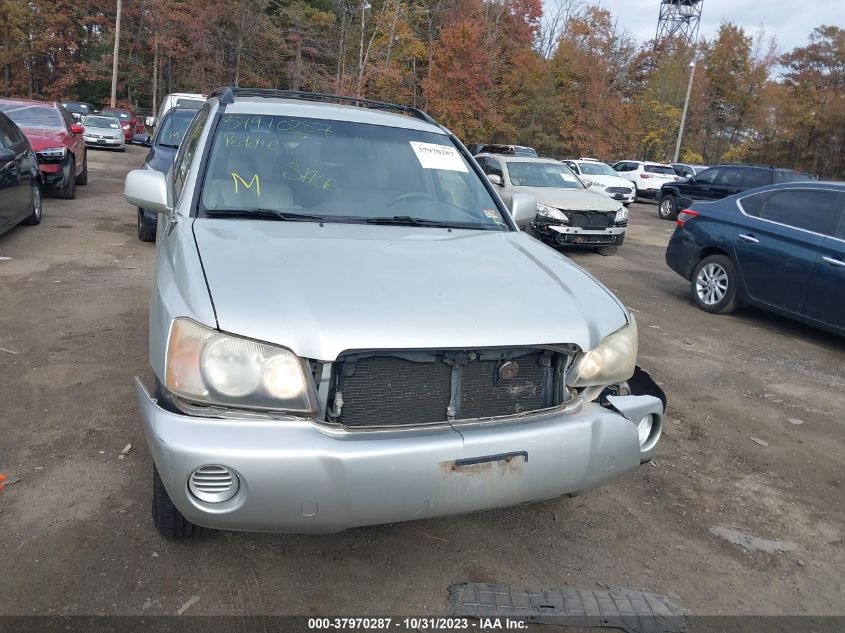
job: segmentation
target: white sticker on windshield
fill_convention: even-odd
[[[566,173],[560,172],[560,175],[563,180],[567,182],[575,182],[578,180],[577,179],[574,175]]]
[[[427,143],[412,141],[409,142],[423,169],[434,169],[465,172],[469,171],[455,148],[436,144]]]

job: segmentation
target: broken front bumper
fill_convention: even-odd
[[[543,240],[549,243],[565,246],[583,246],[620,245],[624,242],[626,226],[617,226],[597,229],[547,223],[538,225],[536,229]]]
[[[199,525],[221,529],[282,532],[335,532],[357,526],[378,524],[475,511],[545,499],[598,487],[637,467],[652,454],[662,426],[663,403],[654,396],[615,396],[609,408],[589,403],[475,424],[350,432],[303,420],[212,419],[183,415],[162,409],[138,380],[137,391],[149,447],[164,484],[174,504],[188,520]],[[196,468],[221,464],[237,476],[239,486],[236,495],[222,503],[206,503],[189,492],[188,480]],[[656,434],[646,451],[641,450],[636,423],[646,414],[654,415]]]

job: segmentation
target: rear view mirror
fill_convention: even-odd
[[[487,174],[487,177],[489,181],[493,184],[498,186],[502,186],[503,182],[501,176],[494,174]]]
[[[516,224],[521,228],[533,222],[537,212],[537,203],[536,198],[532,195],[524,193],[514,193],[512,197],[511,206],[511,214]]]
[[[168,211],[167,181],[165,175],[157,171],[141,169],[130,171],[125,180],[124,197],[129,204],[144,209],[164,213]]]

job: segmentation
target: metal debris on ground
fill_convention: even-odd
[[[16,355],[20,353],[18,352],[7,348],[1,347],[0,346],[0,351],[13,355]]]
[[[128,443],[123,449],[118,456],[118,460],[123,460],[132,450],[133,448],[131,443]]]
[[[665,597],[643,592],[622,590],[596,590],[565,588],[537,588],[485,583],[458,583],[450,586],[446,612],[451,616],[477,618],[496,617],[521,619],[536,623],[560,626],[609,628],[621,629],[629,633],[682,633],[688,631],[681,608]]]
[[[181,615],[200,600],[200,597],[196,595],[193,595],[176,611],[176,615]]]
[[[796,418],[788,418],[787,420],[790,424],[795,425],[802,425],[804,424],[804,420]]]
[[[769,446],[767,442],[759,438],[753,437],[753,436],[749,438],[749,439],[754,442],[761,446],[765,447]]]

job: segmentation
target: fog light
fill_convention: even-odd
[[[199,500],[209,503],[220,503],[231,499],[237,492],[239,488],[239,480],[236,474],[225,466],[219,465],[206,465],[195,470],[189,478],[188,485],[191,494]]]
[[[637,425],[638,435],[639,441],[641,448],[645,446],[651,436],[654,423],[654,416],[650,414],[641,419]]]

